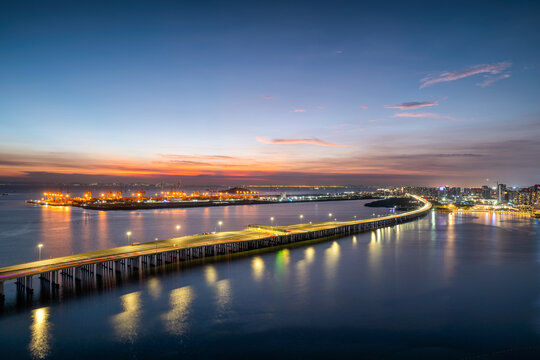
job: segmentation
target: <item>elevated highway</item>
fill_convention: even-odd
[[[0,297],[3,297],[4,282],[15,280],[19,289],[33,292],[32,280],[35,275],[53,287],[74,286],[78,283],[114,276],[118,273],[126,272],[141,271],[149,267],[199,258],[208,257],[258,249],[327,237],[368,231],[413,220],[426,214],[431,208],[431,202],[414,195],[408,195],[424,203],[422,207],[416,210],[389,216],[358,220],[342,221],[332,221],[317,223],[305,223],[281,226],[250,225],[245,230],[186,236],[101,250],[45,260],[31,262],[0,268]]]

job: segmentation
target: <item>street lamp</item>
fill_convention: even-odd
[[[176,225],[176,229],[179,230],[181,229],[181,225]]]
[[[128,240],[128,244],[130,241],[130,237],[132,234],[132,232],[131,231],[127,231],[126,233]]]
[[[220,230],[221,233],[222,227],[223,221],[222,223],[221,219],[218,223]]]
[[[272,228],[273,226],[274,217],[272,217],[274,216],[270,217],[271,223]]]
[[[329,213],[328,215],[331,221],[332,213]]]
[[[43,244],[38,244],[39,260],[41,260],[41,257]]]
[[[299,217],[301,218],[299,219],[301,219],[305,218],[304,217],[303,213],[302,215],[301,213]]]

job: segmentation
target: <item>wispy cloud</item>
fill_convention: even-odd
[[[257,141],[267,144],[307,144],[320,146],[331,147],[352,147],[349,145],[337,144],[328,142],[317,138],[290,139],[267,139],[263,137],[256,137]]]
[[[370,119],[369,122],[373,122],[382,121],[385,119],[381,117],[378,118],[374,119]]]
[[[361,108],[364,109],[368,109],[368,106],[366,105],[362,105]]]
[[[297,113],[303,113],[307,111],[306,109],[295,109],[293,110],[292,111],[292,112]]]
[[[449,72],[443,72],[437,75],[433,76],[428,76],[420,80],[421,84],[420,88],[427,87],[438,83],[454,81],[460,79],[479,74],[487,74],[496,75],[502,73],[512,65],[510,61],[498,62],[500,63],[484,64],[476,65],[464,70],[453,71]]]
[[[263,95],[262,97],[265,99],[271,99],[274,97],[271,95]]]
[[[385,108],[399,109],[402,110],[414,109],[424,107],[436,106],[439,102],[439,100],[432,100],[432,101],[410,102],[405,102],[400,104],[392,105],[385,105]]]
[[[443,120],[447,120],[456,121],[457,119],[451,116],[442,115],[434,113],[426,112],[421,112],[419,113],[397,113],[393,115],[393,117],[397,117],[418,118],[427,118]]]
[[[482,87],[486,87],[500,80],[505,79],[510,77],[512,75],[505,73],[507,74],[503,74],[496,76],[485,76],[485,79],[477,84],[477,85]]]

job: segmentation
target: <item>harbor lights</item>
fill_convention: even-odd
[[[41,260],[42,256],[42,252],[43,244],[38,244],[38,259]]]
[[[128,239],[128,244],[130,241],[130,237],[132,234],[132,232],[131,231],[127,231],[126,234],[126,235]]]

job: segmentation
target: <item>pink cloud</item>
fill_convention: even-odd
[[[420,88],[427,87],[439,83],[444,82],[448,82],[453,81],[471,76],[478,74],[489,74],[496,75],[501,73],[507,69],[511,66],[511,62],[506,61],[498,63],[477,65],[469,68],[465,70],[461,70],[449,72],[443,72],[435,76],[429,76],[424,78],[420,80],[421,84]]]
[[[414,109],[424,107],[434,106],[438,105],[439,100],[434,100],[432,101],[412,102],[405,102],[400,104],[392,105],[385,105],[385,108],[390,108],[404,110],[410,109]]]
[[[366,105],[362,105],[361,108],[364,109],[368,109],[368,106]]]
[[[482,87],[486,87],[500,80],[508,78],[512,75],[509,74],[502,74],[498,76],[485,76],[485,79],[481,82],[477,83],[477,85]]]
[[[307,111],[308,110],[302,109],[295,109],[291,112],[298,113],[303,113]]]
[[[256,137],[257,141],[267,144],[307,144],[320,146],[331,147],[352,147],[347,145],[331,143],[317,138],[292,139],[267,139],[263,137]]]
[[[424,112],[420,112],[422,113],[397,113],[392,116],[394,117],[398,117],[419,118],[429,118],[434,119],[447,120],[456,121],[457,119],[453,117],[434,113]]]

